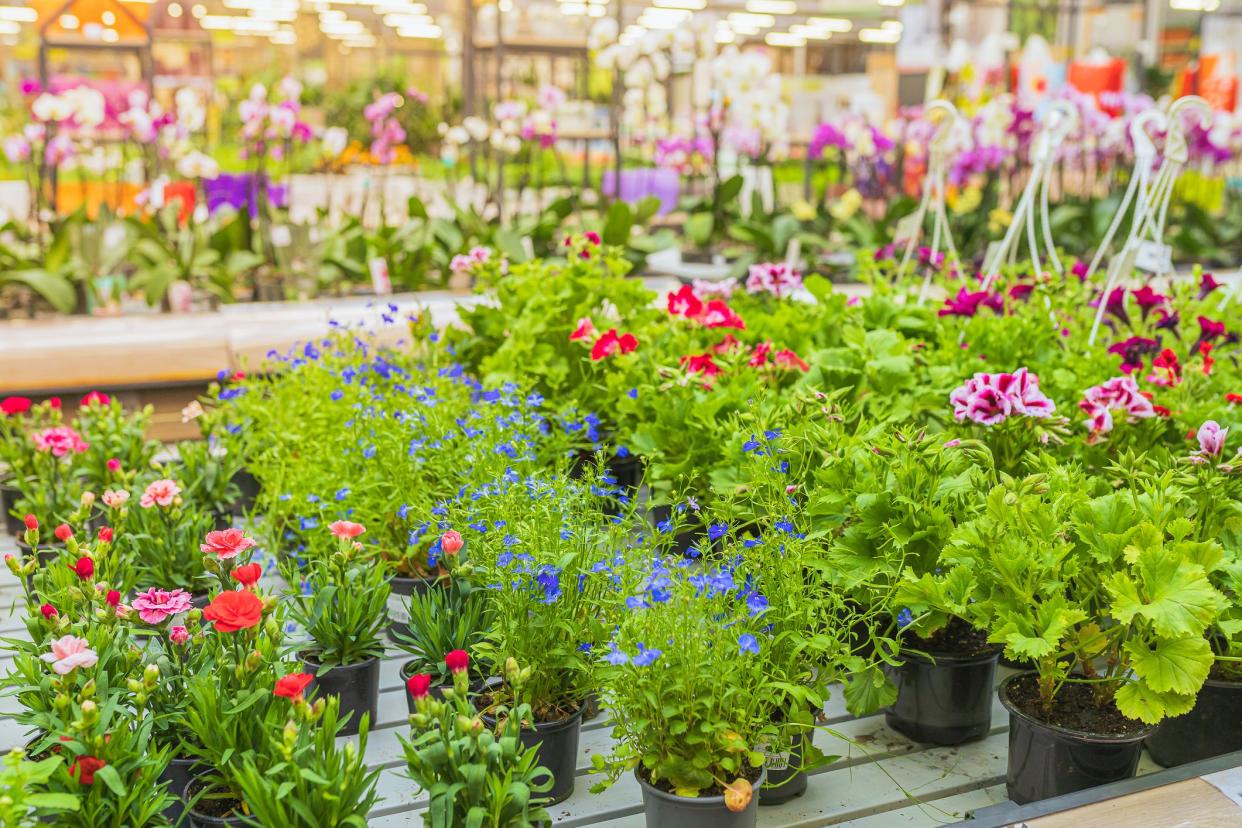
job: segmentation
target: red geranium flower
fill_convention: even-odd
[[[1225,400],[1232,404],[1238,404],[1242,403],[1242,394],[1236,393],[1227,393],[1225,396]]]
[[[676,292],[670,292],[667,297],[667,307],[668,313],[675,316],[680,315],[689,318],[699,317],[703,309],[703,303],[690,285],[684,285]]]
[[[772,350],[772,346],[770,342],[765,341],[756,345],[753,350],[748,363],[752,367],[761,367],[766,364],[769,356]]]
[[[107,765],[102,759],[90,756],[82,756],[75,759],[69,767],[69,774],[83,784],[92,786],[97,772]]]
[[[699,319],[706,328],[731,328],[741,330],[745,328],[745,324],[739,315],[734,312],[724,300],[716,299],[709,301]]]
[[[62,400],[58,397],[52,397],[47,400],[50,407],[54,409],[60,409],[62,406]]]
[[[465,671],[468,667],[469,657],[467,652],[463,650],[458,649],[449,652],[445,656],[445,663],[449,670],[455,674]]]
[[[297,699],[302,697],[306,688],[314,679],[313,675],[306,673],[293,673],[280,678],[276,683],[273,692],[277,696],[292,699]]]
[[[775,354],[773,358],[775,364],[780,367],[791,370],[795,369],[805,372],[809,371],[810,366],[790,349],[782,349]]]
[[[32,402],[29,398],[13,396],[15,397],[8,397],[0,401],[0,412],[7,416],[25,413],[31,408]]]
[[[252,562],[252,563],[237,567],[231,572],[231,577],[236,580],[245,587],[250,587],[257,583],[262,575],[262,566],[258,563]]]
[[[594,336],[596,331],[592,321],[589,317],[584,317],[578,320],[576,328],[569,336],[569,341],[578,341],[587,340]]]
[[[636,339],[630,332],[620,336],[614,327],[602,335],[595,343],[591,352],[591,359],[596,362],[619,352],[623,354],[633,352],[639,346]]]
[[[710,353],[703,353],[705,354],[683,356],[679,363],[690,372],[695,373],[700,373],[710,378],[719,374],[723,371],[714,361],[714,355]]]
[[[240,591],[227,591],[220,594],[205,608],[203,615],[205,619],[213,622],[216,631],[226,633],[252,628],[258,625],[262,619],[263,603],[261,599],[247,589]]]

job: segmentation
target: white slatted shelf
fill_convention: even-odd
[[[827,725],[815,732],[813,739],[824,753],[841,755],[839,760],[812,773],[807,793],[781,806],[760,808],[758,824],[764,828],[808,828],[812,826],[847,825],[856,828],[942,825],[960,818],[969,810],[1004,801],[1008,719],[998,700],[993,703],[993,728],[985,740],[950,748],[919,745],[886,727],[883,714],[854,719],[846,713],[840,692],[834,692],[824,709]],[[421,825],[427,799],[406,775],[399,735],[408,735],[407,704],[399,667],[410,657],[390,645],[381,666],[378,718],[369,736],[366,757],[368,767],[381,769],[377,789],[382,798],[367,822],[375,828]],[[549,810],[557,827],[598,826],[602,828],[644,828],[641,792],[632,775],[626,775],[599,795],[589,792],[597,778],[590,773],[592,754],[610,752],[612,742],[607,713],[582,725],[575,794]],[[0,637],[23,636],[21,588],[7,568],[0,567]],[[0,750],[22,745],[27,740],[23,729],[12,717],[19,709],[16,699],[0,697]],[[0,670],[7,671],[12,654],[0,651]],[[1139,773],[1157,769],[1145,754]],[[0,541],[0,555],[13,549],[11,538]]]

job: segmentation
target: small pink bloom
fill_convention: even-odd
[[[87,640],[69,634],[52,642],[50,646],[51,652],[42,655],[41,659],[51,664],[54,671],[59,675],[65,675],[80,667],[92,667],[98,662],[98,655],[90,648]]]
[[[151,624],[161,624],[170,617],[188,611],[191,607],[191,596],[182,589],[167,591],[156,588],[151,588],[146,592],[135,597],[131,604],[131,608],[139,613],[140,618],[145,622]]]
[[[124,490],[106,490],[102,497],[104,504],[110,508],[115,509],[121,508],[128,500],[130,496],[129,492]]]
[[[31,436],[37,450],[42,452],[49,453],[56,457],[62,457],[72,453],[81,453],[86,451],[88,446],[75,429],[65,426],[59,426],[34,432]]]
[[[329,529],[332,534],[338,538],[349,539],[356,538],[366,531],[364,525],[343,520],[338,520],[329,525]]]
[[[169,637],[171,642],[177,645],[183,645],[189,640],[189,634],[186,626],[176,625],[170,628],[169,633]]]
[[[457,554],[463,546],[463,539],[459,532],[451,530],[444,533],[441,538],[441,549],[446,555],[453,556]]]
[[[214,554],[221,559],[225,560],[235,558],[239,554],[256,546],[256,542],[244,534],[243,530],[236,528],[208,532],[199,550],[206,554]]]
[[[160,479],[149,484],[140,499],[140,505],[144,508],[150,508],[156,505],[166,507],[171,505],[176,497],[181,494],[181,489],[176,482],[169,479]]]
[[[1208,456],[1221,456],[1229,430],[1228,428],[1222,429],[1216,421],[1208,420],[1201,425],[1196,436],[1200,446],[1200,454]]]
[[[112,473],[118,473],[121,469],[121,465],[119,460],[115,458],[112,458],[107,461],[106,466],[107,470]]]

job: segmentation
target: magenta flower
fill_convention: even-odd
[[[184,626],[180,625],[173,625],[169,631],[169,638],[172,643],[178,645],[183,645],[188,641],[189,637],[188,629]]]
[[[1128,313],[1125,308],[1126,295],[1127,291],[1124,287],[1114,288],[1109,295],[1105,307],[1105,312],[1114,316],[1126,325],[1130,324]],[[1099,307],[1100,297],[1091,301],[1089,307]]]
[[[956,296],[946,299],[945,304],[938,312],[939,317],[952,316],[974,317],[981,307],[988,307],[997,312],[1001,311],[1003,307],[1003,299],[998,295],[992,295],[985,291],[972,292],[963,287]]]
[[[1133,292],[1134,299],[1139,306],[1141,311],[1142,318],[1146,319],[1149,314],[1153,309],[1166,307],[1169,298],[1157,292],[1147,285],[1145,285]]]
[[[1198,299],[1203,300],[1222,285],[1211,273],[1202,273],[1199,289]]]
[[[1226,327],[1224,323],[1219,321],[1214,321],[1204,316],[1198,316],[1198,322],[1200,329],[1200,342],[1206,341],[1211,342],[1218,338],[1226,336]]]
[[[151,588],[146,592],[135,597],[131,603],[131,608],[139,613],[140,618],[145,622],[151,624],[160,624],[172,616],[189,611],[191,607],[191,596],[182,589],[167,591],[156,588]]]
[[[1150,400],[1141,393],[1134,378],[1128,375],[1111,379],[1086,391],[1078,406],[1088,415],[1087,425],[1093,436],[1104,435],[1113,429],[1113,411],[1125,412],[1128,423],[1156,416],[1156,411]]]
[[[784,263],[761,263],[750,266],[746,287],[747,291],[753,294],[767,292],[778,298],[784,297],[801,288],[803,283],[801,273]]]
[[[1108,348],[1109,353],[1121,355],[1123,359],[1120,369],[1123,373],[1128,374],[1143,370],[1144,364],[1144,356],[1159,352],[1161,347],[1159,340],[1143,337],[1133,336],[1125,340],[1115,343]]]
[[[952,392],[949,400],[954,406],[954,417],[959,422],[967,419],[984,426],[997,425],[1013,414],[1037,418],[1046,418],[1055,412],[1055,404],[1039,390],[1039,377],[1028,372],[1026,368],[1020,368],[1011,373],[978,373]]]

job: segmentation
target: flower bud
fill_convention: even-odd
[[[753,789],[751,783],[742,777],[725,786],[724,798],[726,806],[731,812],[739,813],[745,810],[753,798]]]
[[[253,650],[248,655],[245,662],[246,668],[249,671],[253,671],[257,669],[262,662],[262,655],[258,650]]]
[[[96,501],[96,495],[90,491],[85,491],[81,496],[81,506],[86,509],[92,508]]]
[[[66,542],[73,537],[73,530],[67,524],[63,523],[57,526],[54,531],[54,535],[56,539],[62,542]]]
[[[96,720],[98,713],[98,706],[93,700],[87,699],[80,704],[83,721],[88,724],[92,723]]]
[[[22,568],[21,563],[16,556],[11,553],[7,553],[4,557],[4,561],[11,572],[15,575],[20,577],[22,574]]]
[[[150,690],[155,688],[158,682],[160,675],[160,671],[157,664],[151,663],[146,666],[143,679],[146,689]]]
[[[26,514],[24,517],[24,521],[27,531],[37,531],[39,528],[39,524],[37,518],[32,514]]]
[[[87,681],[83,686],[80,692],[81,698],[93,698],[97,689],[95,680],[92,678]]]

